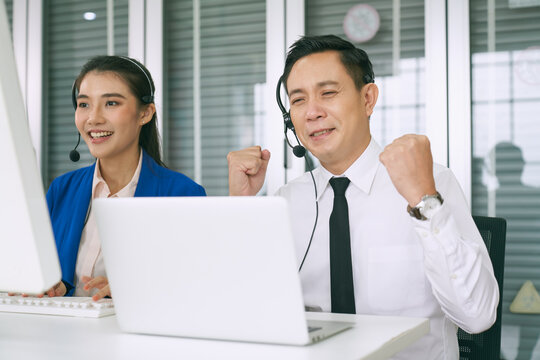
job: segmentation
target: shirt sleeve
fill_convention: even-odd
[[[433,293],[447,317],[464,330],[470,333],[478,333],[489,329],[496,320],[496,310],[499,300],[499,293],[490,258],[485,245],[471,215],[465,199],[457,180],[448,168],[436,175],[436,186],[444,201],[443,205],[434,215],[431,220],[422,221],[411,218],[424,250],[424,260],[426,275],[433,289]]]

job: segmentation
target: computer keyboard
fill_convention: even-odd
[[[113,315],[115,312],[112,299],[102,299],[96,302],[90,297],[49,297],[45,296],[41,298],[34,297],[10,296],[6,293],[0,293],[0,312],[7,312],[36,314],[53,315],[96,318]]]

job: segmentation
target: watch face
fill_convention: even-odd
[[[440,203],[437,199],[433,198],[428,198],[422,201],[424,205],[420,207],[421,211],[422,212],[426,210],[432,209],[434,207],[438,204],[440,204]]]
[[[358,43],[366,42],[374,37],[378,30],[380,25],[380,18],[376,9],[369,5],[365,4],[360,4],[351,8],[347,13],[344,19],[343,26],[346,36],[352,41]]]
[[[433,215],[441,206],[442,205],[440,200],[436,197],[429,197],[422,200],[423,205],[420,208],[420,212],[425,218],[430,219]]]

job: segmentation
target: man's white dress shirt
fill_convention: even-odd
[[[392,359],[454,360],[460,358],[456,334],[457,326],[469,332],[481,332],[494,324],[499,297],[497,284],[487,250],[473,220],[459,184],[450,170],[434,163],[434,175],[437,189],[444,199],[444,203],[431,220],[422,221],[412,218],[406,211],[407,201],[397,192],[384,166],[379,162],[380,146],[373,139],[365,151],[344,173],[351,181],[346,193],[349,209],[352,260],[356,310],[357,314],[371,314],[422,317],[430,318],[430,333]],[[322,167],[313,171],[318,191],[319,213],[317,226],[310,249],[300,274],[305,304],[320,307],[327,312],[331,312],[329,238],[329,219],[333,205],[333,191],[328,181],[333,175]],[[299,265],[307,248],[315,219],[315,197],[311,175],[307,173],[280,188],[277,194],[285,197],[289,203],[298,261]]]

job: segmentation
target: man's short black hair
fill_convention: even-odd
[[[353,80],[357,89],[360,90],[364,84],[374,82],[374,75],[371,63],[367,54],[364,50],[357,48],[351,43],[341,38],[334,35],[325,35],[321,36],[304,36],[295,42],[290,48],[285,63],[284,72],[282,78],[285,87],[292,68],[297,61],[302,58],[311,54],[329,51],[335,51],[339,52],[341,61],[346,70]]]

